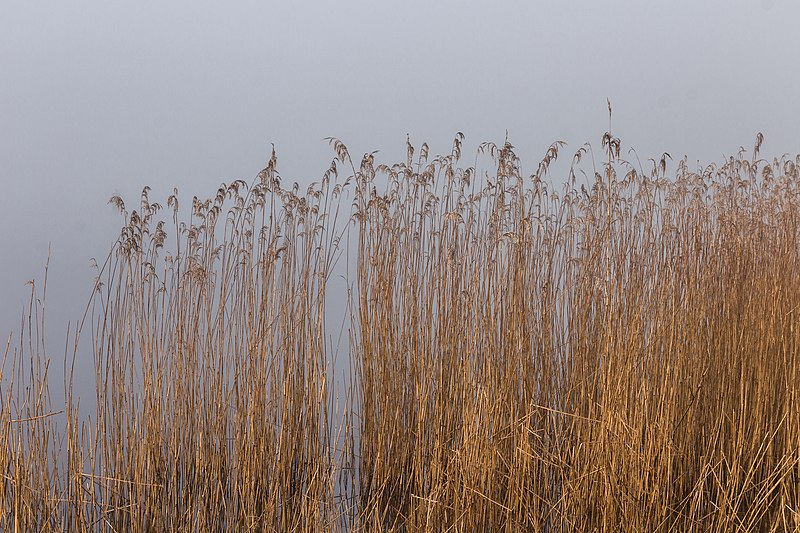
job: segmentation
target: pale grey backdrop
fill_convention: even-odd
[[[0,12],[0,331],[4,347],[7,333],[18,328],[21,309],[29,294],[24,281],[41,276],[49,244],[52,248],[48,304],[51,350],[60,356],[67,320],[80,316],[92,281],[89,258],[105,255],[117,232],[118,219],[107,200],[114,193],[135,201],[144,184],[162,201],[175,185],[185,197],[212,195],[220,181],[255,176],[275,143],[284,180],[307,182],[319,178],[333,156],[323,137],[338,136],[357,154],[378,149],[383,160],[403,157],[407,132],[417,144],[427,139],[433,152],[448,150],[455,132],[464,131],[470,151],[482,140],[502,141],[506,130],[530,171],[552,141],[563,138],[573,151],[586,141],[598,142],[607,125],[606,97],[614,104],[614,132],[645,159],[665,151],[694,160],[718,160],[743,145],[750,148],[758,130],[766,135],[766,152],[800,152],[799,1],[787,0],[470,2],[436,1],[241,2],[1,1]]]

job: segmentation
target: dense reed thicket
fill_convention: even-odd
[[[283,188],[274,157],[254,182],[223,185],[210,200],[193,199],[189,219],[182,222],[177,191],[167,199],[167,222],[145,188],[136,211],[112,197],[125,220],[119,240],[98,272],[97,290],[66,365],[68,379],[94,361],[97,397],[80,401],[67,381],[65,400],[52,393],[48,375],[51,358],[44,346],[44,305],[34,289],[23,330],[5,344],[0,419],[0,529],[11,531],[798,531],[800,522],[800,156],[762,159],[760,134],[754,147],[716,165],[692,169],[682,160],[668,177],[666,156],[643,167],[624,160],[618,138],[605,134],[600,157],[584,146],[574,155],[565,176],[548,177],[563,144],[553,144],[533,175],[525,176],[511,143],[481,145],[482,161],[491,161],[490,173],[461,165],[461,134],[449,154],[430,158],[426,144],[395,165],[376,164],[372,153],[355,164],[342,142],[331,140],[336,158],[321,180],[304,191]],[[349,355],[335,361],[340,324],[335,315],[348,317]],[[349,290],[334,299],[330,281],[341,273]],[[80,414],[89,402],[93,415]]]

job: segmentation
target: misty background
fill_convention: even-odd
[[[376,149],[378,163],[404,159],[406,134],[416,146],[428,141],[432,155],[449,151],[457,131],[465,133],[464,164],[468,166],[482,141],[502,142],[507,133],[529,174],[554,140],[567,141],[566,158],[588,140],[597,148],[608,125],[606,97],[614,104],[613,133],[622,139],[624,151],[633,146],[642,161],[668,151],[677,160],[686,155],[690,164],[716,162],[743,146],[750,151],[757,132],[765,133],[764,155],[800,152],[799,2],[788,0],[501,2],[406,1],[280,2],[26,2],[1,0],[0,8],[0,351],[12,331],[17,342],[21,315],[30,298],[29,279],[41,280],[50,249],[47,313],[49,352],[60,362],[68,321],[79,319],[89,298],[95,273],[89,266],[93,256],[101,263],[116,239],[123,219],[107,201],[118,193],[133,207],[145,185],[152,187],[151,200],[163,203],[175,186],[184,202],[213,195],[221,182],[240,178],[250,182],[269,158],[273,142],[284,184],[306,184],[319,179],[335,155],[324,138],[332,135],[344,141],[354,158]]]

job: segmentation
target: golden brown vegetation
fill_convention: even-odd
[[[800,531],[800,158],[760,159],[760,134],[753,152],[692,171],[683,160],[668,178],[666,155],[647,172],[621,158],[619,140],[606,133],[599,169],[583,147],[573,158],[563,190],[546,177],[562,146],[554,143],[533,175],[525,178],[511,144],[484,144],[480,149],[493,166],[489,174],[460,166],[462,135],[448,155],[429,158],[426,144],[397,165],[376,165],[370,153],[356,166],[342,143],[331,140],[337,157],[320,182],[301,192],[282,188],[274,156],[252,186],[240,181],[224,186],[209,201],[193,200],[189,222],[181,223],[176,191],[167,202],[174,220],[165,224],[145,188],[138,210],[128,212],[121,198],[112,199],[126,219],[119,239],[100,272],[86,327],[74,341],[72,372],[82,372],[86,359],[79,348],[89,335],[96,376],[96,413],[85,419],[69,382],[64,404],[50,395],[48,354],[43,347],[44,307],[34,292],[21,337],[4,348],[0,419],[0,529],[7,531],[781,531]],[[326,316],[332,306],[349,315],[351,374],[343,380],[334,369],[336,327]],[[325,291],[338,268],[353,282],[348,307]]]

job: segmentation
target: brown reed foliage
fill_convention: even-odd
[[[480,160],[491,162],[491,173],[460,165],[463,136],[458,134],[450,154],[429,158],[427,144],[394,165],[376,164],[373,152],[355,164],[344,144],[331,138],[336,157],[322,179],[304,192],[282,187],[275,155],[251,186],[241,180],[220,187],[213,199],[193,200],[188,221],[183,223],[176,190],[167,200],[173,222],[162,221],[146,187],[136,210],[128,211],[121,197],[111,198],[125,219],[119,240],[98,272],[97,291],[71,342],[63,404],[50,390],[49,353],[44,346],[44,302],[34,289],[18,340],[8,339],[3,356],[0,420],[0,529],[7,531],[800,531],[800,157],[760,158],[761,134],[750,155],[743,150],[719,164],[691,170],[684,159],[668,178],[666,153],[646,171],[622,157],[620,141],[606,132],[599,167],[587,145],[574,154],[563,189],[547,177],[564,144],[553,143],[533,175],[525,177],[511,143],[481,145]],[[96,409],[85,418],[70,379],[84,365],[88,335],[96,379]],[[346,379],[338,376],[331,310],[348,315],[351,370]],[[327,290],[338,272],[352,285],[347,306]]]

